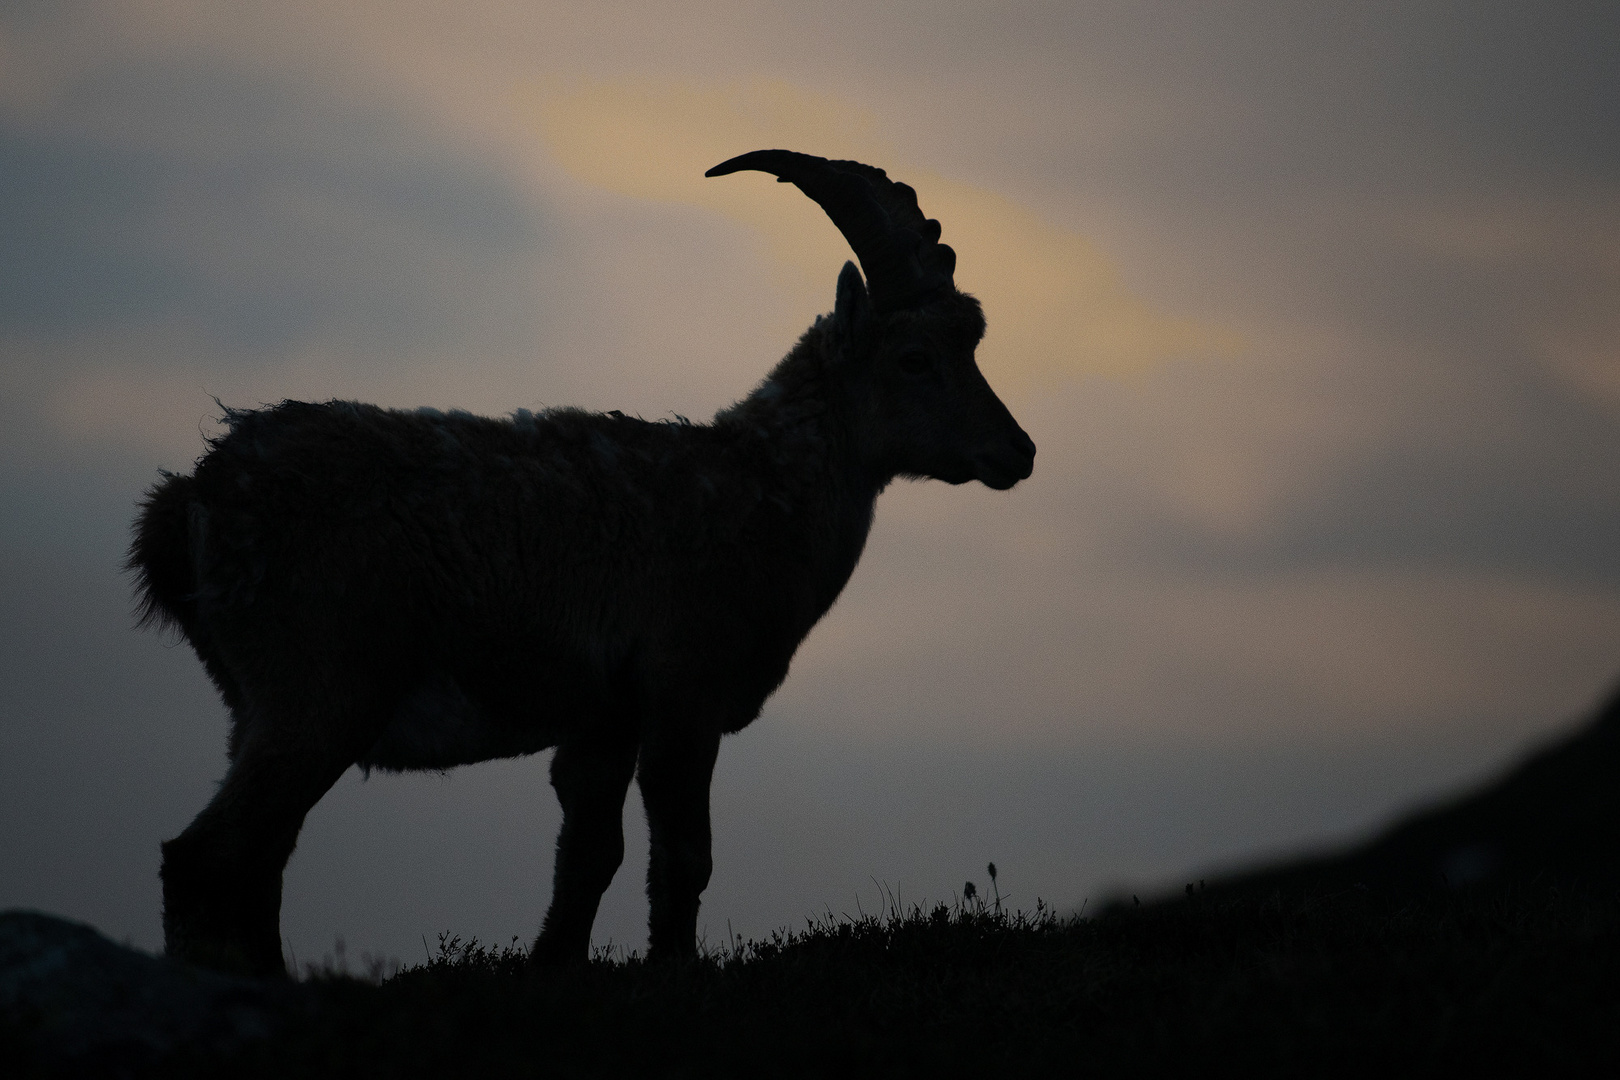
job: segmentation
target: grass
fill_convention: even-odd
[[[1015,1075],[1035,1067],[1108,1072],[1178,1069],[1314,1075],[1382,1070],[1417,1075],[1518,1067],[1581,1069],[1620,1062],[1620,895],[1521,884],[1398,895],[1353,888],[1332,892],[1204,893],[1081,919],[970,903],[835,920],[728,946],[694,964],[664,965],[601,958],[580,970],[530,971],[520,949],[442,938],[437,956],[376,983],[331,972],[312,979],[314,1005],[277,1038],[229,1066],[233,1075],[556,1076],[863,1075]],[[216,1071],[224,1062],[198,1060],[196,1071]]]

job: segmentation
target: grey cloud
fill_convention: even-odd
[[[1609,4],[1528,5],[1501,2],[1318,6],[1270,2],[1135,5],[1110,17],[1071,5],[1029,49],[1044,60],[1065,60],[1108,88],[1108,96],[1138,101],[1138,131],[1121,139],[1116,161],[1083,163],[1088,172],[1147,180],[1162,191],[1211,200],[1266,201],[1285,191],[1390,190],[1390,184],[1416,182],[1456,189],[1577,179],[1612,184],[1620,179],[1620,135],[1611,119],[1620,108],[1612,45],[1620,31],[1620,17]]]
[[[0,275],[0,336],[43,337],[180,323],[231,353],[254,355],[330,338],[382,349],[526,330],[521,275],[510,272],[544,244],[545,229],[530,201],[484,160],[459,154],[454,142],[382,106],[340,101],[310,89],[224,70],[122,64],[94,71],[62,94],[49,118],[0,118]]]
[[[1149,188],[1119,198],[1149,201],[1161,234],[1207,248],[1215,299],[1200,298],[1212,317],[1276,327],[1302,352],[1272,356],[1262,370],[1218,363],[1185,366],[1146,382],[1128,423],[1101,415],[1097,421],[1129,444],[1133,423],[1198,455],[1197,432],[1207,432],[1299,471],[1256,531],[1234,539],[1149,506],[1118,447],[1088,494],[1118,508],[1117,551],[1132,559],[1259,575],[1314,565],[1480,570],[1610,586],[1620,578],[1620,428],[1613,410],[1560,376],[1548,353],[1553,339],[1611,343],[1618,297],[1613,189],[1620,176],[1620,130],[1612,122],[1620,86],[1596,41],[1616,40],[1617,18],[1607,9],[1585,20],[1572,8],[1457,10],[1434,5],[1378,15],[1301,14],[1263,26],[1250,16],[1211,32],[1195,63],[1151,69],[1179,96],[1211,69],[1225,92],[1211,92],[1209,127],[1181,146],[1155,132],[1165,174]],[[1308,417],[1288,440],[1263,441],[1264,415],[1313,400],[1332,401],[1364,433],[1319,454]],[[1200,416],[1196,432],[1177,430],[1173,417]],[[1326,423],[1320,439],[1330,444],[1343,435]],[[1186,17],[1201,26],[1215,17],[1200,9]],[[1147,158],[1098,170],[1143,168]],[[1333,355],[1310,355],[1335,341]]]
[[[1389,562],[1434,568],[1478,568],[1543,577],[1620,583],[1620,499],[1599,500],[1584,492],[1571,499],[1566,476],[1538,476],[1514,460],[1487,462],[1386,455],[1329,497],[1316,515],[1299,515],[1260,557],[1266,563]],[[1607,448],[1613,461],[1613,438]]]
[[[1138,519],[1126,544],[1135,557],[1212,570],[1270,573],[1303,566],[1387,566],[1431,570],[1487,570],[1511,575],[1612,585],[1620,583],[1620,497],[1607,482],[1594,490],[1578,461],[1553,453],[1527,453],[1517,445],[1497,445],[1470,456],[1465,447],[1427,445],[1387,447],[1336,476],[1327,477],[1259,535],[1234,541],[1177,521],[1147,516]],[[1585,443],[1592,462],[1620,460],[1620,438],[1611,430],[1586,439],[1576,435],[1565,442]]]
[[[1098,386],[1077,405],[1087,463],[1063,497],[1064,513],[1100,527],[1106,551],[1120,564],[1264,576],[1310,567],[1375,567],[1432,572],[1481,571],[1610,588],[1620,580],[1620,427],[1612,414],[1522,358],[1497,354],[1426,357],[1419,372],[1402,368],[1400,357],[1354,357],[1349,371],[1283,363],[1250,372],[1213,363],[1180,365],[1125,392]],[[1235,454],[1259,492],[1260,507],[1243,528],[1223,528],[1152,494],[1162,475],[1193,467],[1205,455]],[[1312,413],[1324,399],[1350,417]],[[1187,415],[1199,418],[1196,426],[1177,427]]]

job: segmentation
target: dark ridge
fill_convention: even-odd
[[[1606,891],[1620,886],[1620,693],[1618,689],[1576,733],[1545,746],[1486,786],[1411,815],[1368,842],[1341,853],[1308,857],[1233,875],[1209,886],[1211,890],[1238,892],[1363,887],[1393,891],[1533,883]]]

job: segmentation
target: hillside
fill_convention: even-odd
[[[1414,816],[1354,850],[1236,875],[1155,903],[1117,907],[1087,918],[971,907],[893,910],[855,922],[834,921],[730,947],[694,965],[597,962],[577,970],[531,971],[521,951],[442,939],[439,956],[382,982],[330,971],[299,984],[260,983],[203,974],[114,945],[90,929],[23,912],[0,916],[0,1054],[27,1075],[438,1076],[763,1075],[961,1075],[964,1071],[1226,1069],[1265,1075],[1336,1074],[1389,1068],[1405,1074],[1620,1064],[1620,781],[1620,699],[1575,734],[1538,752],[1493,784]]]

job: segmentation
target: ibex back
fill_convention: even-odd
[[[176,625],[194,648],[230,710],[229,769],[214,798],[181,835],[163,845],[164,930],[168,954],[211,967],[263,974],[284,971],[279,922],[282,873],[308,811],[349,767],[431,770],[556,747],[550,775],[563,809],[552,900],[531,956],[538,963],[584,962],[600,897],[622,860],[622,807],[632,776],[641,788],[650,834],[650,959],[692,956],[699,900],[711,873],[709,788],[720,737],[748,725],[784,678],[796,648],[837,597],[861,556],[878,494],[897,476],[1009,488],[1031,473],[1035,447],[979,373],[973,355],[986,327],[978,302],[953,286],[954,255],[907,188],[873,167],[772,149],[740,156],[710,171],[710,176],[756,168],[795,184],[820,204],[848,239],[867,275],[845,263],[832,315],[820,317],[756,391],[703,425],[561,410],[501,419],[333,402],[232,412],[191,476],[168,475],[147,494],[130,552],[147,620]]]

